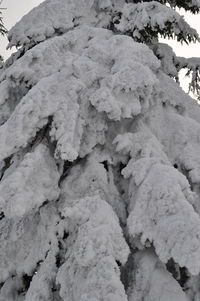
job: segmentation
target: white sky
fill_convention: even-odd
[[[4,7],[8,8],[3,12],[3,18],[5,26],[8,30],[18,21],[20,20],[23,15],[24,15],[34,7],[40,3],[44,0],[4,0],[0,7]],[[174,50],[178,56],[191,57],[195,56],[200,58],[200,43],[191,44],[188,46],[184,44],[182,46],[181,44],[171,40],[167,41],[167,42]],[[200,15],[193,15],[189,13],[185,13],[183,9],[181,12],[185,17],[186,21],[200,33]],[[0,53],[6,60],[10,55],[11,51],[6,50],[7,42],[7,38],[0,37]]]
[[[178,56],[189,57],[200,57],[200,43],[192,43],[188,45],[184,43],[185,44],[182,44],[173,40],[168,40],[160,39],[166,43],[166,42],[173,48],[175,52]],[[182,15],[184,15],[185,20],[194,28],[198,31],[198,32],[200,36],[200,14],[198,15],[194,15],[188,12],[186,14],[185,12],[182,8],[180,11],[181,16]]]

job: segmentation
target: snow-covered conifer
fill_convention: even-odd
[[[192,74],[192,87],[196,93],[199,88],[199,60],[176,57],[171,48],[158,42],[159,34],[188,42],[199,40],[197,32],[188,25],[175,9],[181,7],[194,13],[200,10],[200,0],[183,1],[69,0],[46,0],[19,21],[9,32],[9,47],[17,46],[18,50],[5,63],[0,76],[0,281],[0,301],[159,301],[197,301],[200,295],[200,187],[200,110],[198,104],[180,88],[173,78],[177,79],[180,68],[187,68]]]

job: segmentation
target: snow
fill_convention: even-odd
[[[200,188],[200,146],[200,109],[196,102],[184,92],[171,77],[177,78],[179,68],[188,68],[195,75],[195,68],[199,66],[198,59],[185,60],[176,57],[171,48],[166,45],[157,43],[158,32],[189,40],[197,40],[197,35],[176,11],[164,4],[154,1],[132,3],[122,0],[46,0],[17,23],[9,33],[9,47],[17,46],[18,50],[4,65],[0,77],[0,301],[34,301],[38,300],[71,301],[191,301],[199,297],[200,247]],[[194,0],[192,5],[200,5]]]
[[[0,103],[0,124],[2,124],[7,120],[11,113],[10,111],[9,100],[9,85],[7,80],[1,82],[0,89],[0,96],[1,94]]]
[[[128,224],[129,232],[132,237],[139,235],[142,244],[145,245],[146,240],[152,242],[155,247],[157,253],[161,260],[166,263],[172,257],[181,267],[186,266],[192,274],[198,275],[200,268],[199,246],[200,236],[200,220],[198,215],[194,210],[190,202],[193,202],[190,190],[189,185],[184,177],[171,167],[166,166],[159,164],[152,164],[148,172],[141,185],[137,186],[135,190],[130,189],[130,193],[133,199],[134,207],[130,205],[132,208],[128,220]],[[141,167],[139,160],[133,167],[138,174]]]
[[[191,192],[189,183],[185,177],[171,165],[160,145],[143,125],[137,133],[118,136],[114,142],[117,143],[117,151],[123,151],[123,149],[130,152],[131,158],[126,167],[121,172],[126,178],[131,177],[129,189],[130,202],[129,206],[128,229],[130,235],[134,238],[139,237],[141,243],[145,246],[147,241],[151,242],[154,246],[156,251],[162,262],[166,263],[171,258],[181,266],[186,266],[192,274],[198,274],[200,269],[200,219],[198,215],[194,210],[192,206],[195,202],[195,195]],[[172,129],[175,126],[171,123]]]
[[[159,83],[162,93],[160,101],[161,101],[165,104],[174,107],[176,112],[180,115],[187,116],[193,119],[199,123],[200,123],[200,108],[196,100],[192,98],[179,87],[175,81],[171,79],[166,75],[162,72],[161,71],[158,75]]]
[[[187,40],[185,39],[194,40],[198,40],[198,35],[196,30],[191,28],[182,16],[181,16],[174,10],[158,2],[154,1],[144,2],[135,4],[129,3],[125,5],[122,11],[122,16],[119,25],[116,25],[116,28],[123,33],[130,33],[134,38],[144,42],[151,41],[153,35],[155,35],[158,30],[161,34],[161,35],[176,36],[178,40]],[[148,33],[148,29],[153,32],[150,34]],[[166,30],[166,22],[169,28]]]
[[[28,46],[32,44],[34,45],[50,37],[64,33],[80,25],[84,24],[101,27],[107,27],[111,20],[111,16],[105,12],[109,11],[113,11],[113,5],[115,9],[119,9],[123,5],[123,0],[100,0],[96,1],[92,0],[46,0],[28,14],[23,17],[21,21],[16,24],[10,31],[8,36],[9,42],[10,40],[8,47],[17,46]]]
[[[62,1],[58,0],[56,1],[45,1],[37,7],[32,10],[30,16],[30,13],[24,16],[20,22],[16,24],[10,32],[8,37],[10,41],[9,47],[16,46],[26,45],[32,42],[37,43],[43,41],[47,38],[51,37],[57,32],[63,33],[70,29],[74,27],[73,17],[76,11],[77,17],[78,17],[80,13],[78,8],[81,7],[81,11],[85,2],[83,0],[81,5],[78,7],[74,1]]]
[[[190,183],[196,183],[199,181],[196,179],[191,177],[190,174],[199,174],[199,149],[200,127],[198,122],[188,116],[185,116],[185,114],[178,114],[173,110],[169,109],[168,111],[159,108],[154,110],[153,114],[150,114],[148,124],[154,134],[158,139],[164,146],[164,150],[168,157],[172,163],[176,163],[187,173],[190,179]],[[199,110],[198,106],[196,110]],[[166,129],[166,124],[168,125]],[[195,109],[195,106],[192,108]]]
[[[70,228],[71,237],[66,255],[66,260],[59,270],[57,276],[57,283],[61,285],[60,295],[65,300],[84,301],[104,299],[109,301],[120,300],[127,300],[125,292],[120,280],[120,276],[119,269],[115,261],[117,260],[123,264],[126,262],[129,253],[129,249],[123,238],[121,229],[117,217],[110,206],[97,194],[72,201],[72,198],[62,213],[68,220]]]
[[[112,207],[115,212],[122,222],[126,222],[126,214],[125,205],[115,184],[114,180],[114,176],[112,172],[111,165],[108,168],[108,173],[106,170],[102,162],[106,160],[111,161],[111,158],[107,154],[103,154],[96,150],[91,153],[85,163],[84,167],[78,164],[71,170],[67,178],[67,181],[63,181],[61,199],[63,194],[66,199],[81,198],[86,195],[93,193],[94,191],[98,191],[103,199],[105,199]]]
[[[59,220],[56,208],[50,204],[49,204],[37,212],[33,212],[18,218],[10,219],[5,218],[0,221],[0,242],[1,246],[0,251],[0,278],[1,282],[9,281],[9,278],[13,275],[18,275],[20,278],[24,275],[29,275],[31,276],[37,266],[37,263],[44,260],[49,249],[55,249],[55,240],[56,225]]]
[[[94,29],[83,26],[62,36],[38,45],[29,51],[14,64],[9,67],[1,76],[7,80],[12,80],[17,87],[24,82],[32,87],[19,103],[10,117],[0,128],[0,144],[5,146],[0,151],[0,161],[11,155],[14,150],[18,150],[26,145],[38,132],[41,128],[48,124],[50,128],[49,134],[52,140],[57,142],[55,156],[66,160],[73,161],[78,157],[82,138],[87,125],[91,126],[88,121],[91,109],[87,98],[98,111],[107,113],[110,119],[130,118],[148,108],[152,93],[157,84],[157,80],[153,72],[158,69],[159,63],[152,53],[146,46],[134,43],[130,37],[114,36],[107,30],[101,29]],[[60,58],[63,54],[63,65],[57,63]],[[107,129],[100,120],[102,130]],[[141,75],[136,77],[139,69]],[[105,99],[106,90],[109,97]],[[53,121],[49,125],[50,116]],[[99,133],[95,139],[99,141]],[[73,39],[75,46],[71,45]],[[100,87],[95,83],[100,82]],[[51,47],[53,40],[55,44]],[[124,98],[124,94],[129,96]]]
[[[12,165],[7,171],[8,174],[4,176],[0,184],[0,207],[6,217],[11,218],[20,217],[29,212],[34,208],[35,209],[39,207],[46,201],[51,201],[57,199],[59,195],[59,190],[57,184],[58,184],[59,176],[55,162],[53,161],[48,149],[45,145],[38,145],[34,151],[26,154],[23,160],[19,163],[18,167],[10,172],[10,169],[12,169]]]
[[[172,48],[166,44],[162,43],[158,43],[158,44],[152,46],[154,52],[156,56],[160,59],[161,63],[162,71],[163,69],[164,73],[172,77],[178,77],[178,72],[176,67],[175,66],[176,62],[177,64],[177,59],[175,53],[174,53]]]
[[[184,68],[188,69],[187,70],[186,76],[190,76],[191,78],[191,82],[189,85],[189,91],[191,91],[196,95],[198,95],[200,88],[199,82],[200,74],[200,59],[196,57],[187,58],[187,59],[182,57],[178,57],[177,60],[178,69],[180,70]]]
[[[53,282],[56,276],[57,269],[55,256],[50,252],[49,252],[46,259],[40,265],[40,267],[36,274],[33,277],[30,288],[29,288],[25,298],[25,301],[32,301],[44,299],[52,298],[52,292]]]
[[[136,265],[134,273],[134,280],[131,294],[130,295],[130,301],[140,301],[142,297],[144,301],[153,301],[157,300],[162,301],[187,301],[186,295],[182,290],[178,283],[172,276],[165,268],[164,266],[158,259],[152,251],[143,251],[135,254],[134,259]]]
[[[0,130],[0,139],[4,147],[1,152],[0,158],[3,159],[9,156],[14,151],[26,146],[28,141],[35,136],[37,132],[49,122],[49,116],[55,114],[55,118],[53,120],[50,136],[56,137],[58,142],[57,151],[62,152],[60,144],[65,141],[66,145],[66,148],[62,156],[71,160],[77,157],[77,151],[73,144],[73,140],[74,130],[76,126],[76,120],[78,112],[78,104],[74,104],[71,108],[70,105],[74,101],[70,99],[68,87],[66,80],[66,76],[64,72],[52,75],[49,79],[45,78],[40,81],[38,85],[31,89],[17,106],[16,109],[7,122],[3,124]],[[65,133],[67,134],[63,137],[65,127],[70,125],[71,130],[71,134]],[[79,90],[81,86],[74,78],[74,86],[75,89]],[[56,120],[60,114],[63,119],[63,122]],[[69,103],[68,104],[64,102],[65,97],[69,99]],[[72,81],[68,83],[70,87],[73,83]],[[59,130],[53,128],[59,126]],[[8,133],[5,137],[5,132]],[[68,109],[70,107],[70,112]]]

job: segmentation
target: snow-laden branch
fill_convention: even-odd
[[[128,165],[121,171],[126,178],[130,178],[129,193],[130,201],[129,208],[128,227],[129,233],[134,240],[139,240],[143,246],[148,246],[149,242],[153,244],[158,255],[162,262],[166,263],[171,257],[182,267],[187,267],[191,273],[197,275],[200,269],[200,220],[199,216],[194,210],[193,205],[195,202],[195,194],[191,192],[189,183],[186,178],[171,165],[156,138],[144,128],[141,128],[138,133],[118,136],[114,141],[117,145],[117,151],[126,151],[130,154],[131,158]]]
[[[157,39],[159,33],[161,36],[173,38],[176,37],[178,41],[185,42],[194,42],[199,40],[198,34],[196,30],[191,28],[189,25],[180,14],[170,8],[159,3],[155,1],[145,2],[134,4],[131,3],[126,5],[121,12],[121,16],[118,21],[119,23],[116,27],[120,32],[128,34],[134,38],[137,41],[149,43],[153,41],[156,37]]]
[[[118,120],[135,116],[146,110],[151,104],[151,96],[154,92],[157,82],[155,72],[159,67],[159,62],[147,46],[136,43],[129,37],[113,35],[108,30],[91,28],[83,26],[62,36],[38,45],[28,51],[2,74],[2,86],[5,91],[2,95],[2,105],[4,104],[12,86],[20,86],[24,83],[29,88],[28,92],[24,89],[24,95],[16,106],[12,114],[0,128],[0,142],[2,146],[0,153],[0,160],[4,159],[21,148],[26,146],[37,134],[40,129],[48,124],[50,140],[56,142],[55,157],[71,161],[76,159],[81,152],[82,144],[88,140],[88,151],[91,149],[90,145],[103,141],[103,136],[107,128],[103,113],[106,113],[110,120]],[[62,63],[56,63],[62,55]],[[94,115],[94,108],[99,112],[99,114]],[[94,134],[90,135],[90,128]],[[86,136],[82,142],[82,135]]]

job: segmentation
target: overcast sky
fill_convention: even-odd
[[[18,21],[22,18],[21,17],[29,11],[40,3],[44,1],[42,0],[3,0],[3,2],[0,6],[8,8],[3,12],[3,17],[5,25],[6,28],[9,29]],[[169,41],[168,43],[173,47],[178,56],[186,56],[184,57],[199,56],[200,58],[200,43],[192,44],[188,45],[190,46],[185,45],[181,45],[181,44],[174,41]],[[185,14],[183,10],[181,14],[184,14],[186,21],[200,32],[200,16],[198,15],[193,15],[189,13]],[[6,38],[0,38],[0,54],[5,58],[9,57],[10,53],[11,52],[7,51],[6,50],[7,41]]]

